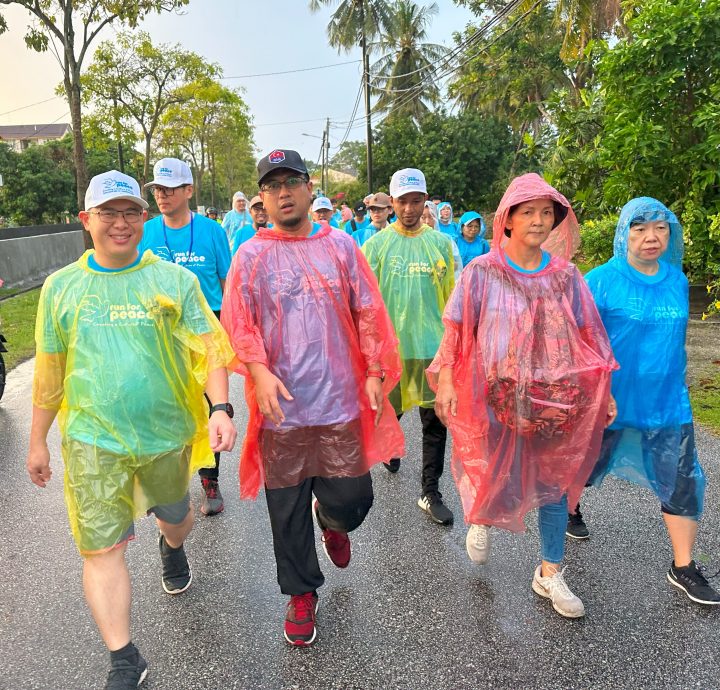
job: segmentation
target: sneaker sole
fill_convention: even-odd
[[[320,540],[322,544],[324,553],[330,562],[336,567],[340,569],[344,569],[348,567],[350,563],[350,559],[345,565],[340,565],[334,562],[329,553],[326,545],[323,539]],[[318,527],[322,531],[323,529],[317,514],[317,510],[318,504],[313,500],[312,509],[313,516]]]
[[[550,599],[554,610],[563,617],[572,619],[577,618],[585,617],[585,612],[579,613],[571,613],[565,612],[556,606],[555,602],[552,601],[550,596],[542,586],[533,579],[532,586],[533,591],[541,597],[545,599]]]
[[[204,516],[208,517],[220,514],[224,511],[224,505],[223,505],[217,510],[206,512],[201,506],[200,511]]]
[[[176,595],[180,594],[184,592],[189,588],[192,583],[193,578],[192,576],[192,572],[190,569],[189,576],[189,580],[187,584],[183,588],[179,589],[170,590],[166,585],[165,581],[162,579],[162,585],[163,589],[167,594],[172,595]]]
[[[148,668],[146,667],[144,671],[141,674],[137,684],[138,687],[143,683],[147,676],[148,672]]]
[[[420,509],[427,514],[434,523],[442,525],[447,526],[453,525],[454,518],[444,521],[438,519],[434,517],[428,508],[426,508],[422,501],[422,499],[418,499],[417,504]]]
[[[691,595],[685,587],[679,582],[672,578],[670,574],[667,572],[666,577],[669,583],[684,592],[687,597],[694,602],[699,604],[711,606],[720,605],[720,602],[714,602],[702,600],[695,597]]]
[[[590,538],[590,534],[583,536],[574,535],[568,531],[565,532],[566,536],[575,540],[581,541],[583,540],[587,540]]]
[[[284,630],[283,636],[286,641],[290,646],[295,647],[306,647],[312,645],[315,641],[317,637],[317,628],[316,626],[312,637],[309,641],[299,640],[292,641]],[[319,606],[319,599],[315,606],[315,612],[316,616]]]

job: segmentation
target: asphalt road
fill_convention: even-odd
[[[335,569],[321,553],[327,581],[320,593],[319,639],[311,649],[289,649],[281,636],[286,601],[276,584],[269,523],[264,501],[240,502],[237,489],[237,451],[224,455],[220,478],[227,506],[222,516],[198,519],[186,546],[195,577],[191,589],[173,598],[162,592],[155,526],[149,518],[138,523],[138,539],[128,547],[133,583],[133,639],[150,664],[146,690],[287,690],[462,689],[509,688],[526,690],[719,688],[720,610],[697,607],[664,580],[671,556],[656,499],[648,492],[613,480],[587,493],[583,509],[593,535],[588,542],[568,544],[566,580],[586,604],[586,618],[572,621],[561,618],[529,588],[539,552],[535,515],[529,516],[526,535],[495,531],[491,563],[484,567],[471,565],[464,549],[465,530],[454,485],[447,474],[441,487],[459,522],[452,529],[434,525],[418,507],[420,436],[416,413],[403,418],[409,452],[398,475],[389,475],[381,465],[373,470],[376,502],[366,522],[352,536],[353,560],[346,572]],[[82,598],[79,558],[69,533],[62,495],[62,471],[57,430],[50,434],[55,476],[45,491],[32,486],[23,470],[29,427],[31,362],[13,371],[0,410],[0,504],[3,508],[0,535],[0,686],[3,690],[103,688],[108,657]],[[709,484],[697,552],[706,555],[715,569],[720,568],[720,546],[718,542],[720,440],[698,429],[697,441]],[[247,420],[238,377],[231,386],[240,431]],[[193,499],[199,502],[199,481],[193,480]]]

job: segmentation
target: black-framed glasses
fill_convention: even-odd
[[[103,209],[99,211],[89,211],[88,213],[98,216],[102,222],[112,223],[122,216],[126,222],[132,223],[140,221],[143,217],[143,211],[139,209],[127,209],[123,211],[120,211],[112,209]]]
[[[190,186],[186,184],[182,184],[177,187],[171,188],[159,186],[155,186],[150,189],[154,197],[162,196],[167,197],[173,196],[176,190]]]
[[[272,180],[260,186],[261,191],[272,194],[278,194],[283,186],[288,190],[293,190],[298,188],[302,185],[308,183],[308,178],[304,177],[291,176],[283,180]]]

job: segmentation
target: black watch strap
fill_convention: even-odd
[[[210,415],[217,411],[225,411],[229,418],[233,418],[234,412],[232,405],[229,403],[222,403],[214,405],[210,408]]]

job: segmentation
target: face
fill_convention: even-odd
[[[238,198],[233,201],[233,209],[240,213],[245,212],[247,203],[245,199]]]
[[[127,200],[114,200],[92,209],[80,212],[79,217],[85,228],[92,236],[98,262],[107,267],[121,267],[130,263],[137,257],[137,247],[142,237],[143,227],[147,214],[138,204]]]
[[[266,227],[268,222],[268,215],[266,210],[264,206],[256,203],[250,210],[251,216],[256,227]]]
[[[317,222],[322,222],[326,223],[332,218],[333,211],[329,209],[322,208],[313,212],[313,219]]]
[[[283,230],[292,231],[299,228],[307,221],[308,213],[312,203],[312,183],[302,174],[285,170],[279,170],[264,178],[260,192],[264,207],[273,223]]]
[[[441,219],[443,223],[448,223],[451,219],[451,208],[448,206],[446,206],[441,209],[439,214]]]
[[[216,220],[218,215],[217,212],[213,211],[212,211],[208,213],[208,217],[211,219]]]
[[[169,188],[161,186],[153,186],[152,191],[159,209],[164,216],[171,217],[176,216],[189,210],[189,201],[193,194],[194,189],[192,185],[184,185],[174,188]]]
[[[391,212],[392,207],[384,207],[371,206],[369,209],[370,216],[372,224],[378,226],[384,226],[387,222],[387,220]]]
[[[634,265],[641,265],[654,264],[667,249],[670,235],[670,225],[665,221],[649,221],[644,223],[630,226],[628,237],[628,261]]]
[[[433,228],[435,227],[435,219],[431,211],[425,205],[424,208],[421,219],[423,223]]]
[[[399,197],[392,199],[393,207],[395,212],[403,227],[407,229],[412,230],[419,228],[421,224],[421,220],[427,195],[420,192],[411,192]]]
[[[467,241],[472,242],[478,235],[480,231],[480,222],[478,219],[474,219],[463,226],[462,232],[463,236]]]
[[[506,222],[506,227],[511,230],[510,243],[528,248],[539,248],[549,235],[553,228],[555,216],[553,203],[548,199],[536,199],[518,205]]]

